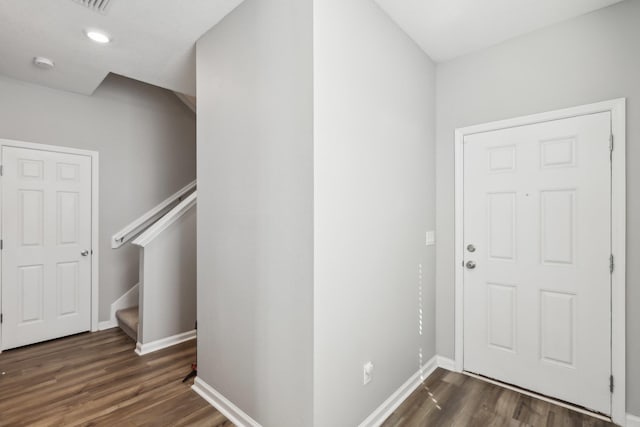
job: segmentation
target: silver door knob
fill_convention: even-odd
[[[88,250],[84,250],[81,252],[81,256],[85,256],[85,257],[89,255],[89,251]]]
[[[468,261],[466,264],[466,268],[469,269],[474,269],[476,267],[476,263],[473,261]]]

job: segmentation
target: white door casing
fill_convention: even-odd
[[[611,415],[614,422],[623,423],[625,418],[625,128],[625,100],[621,99],[463,128],[456,131],[456,368],[482,374]],[[615,270],[609,274],[609,254],[615,256]],[[476,269],[469,270],[462,265],[469,260],[476,261]],[[615,380],[614,392],[609,394],[609,373]],[[613,150],[609,159],[609,135],[613,135]],[[473,254],[465,249],[470,242],[476,245]],[[603,203],[592,202],[604,194]],[[467,208],[480,203],[480,208]]]
[[[3,146],[2,211],[3,248],[2,253],[2,348],[6,349],[68,335],[92,329],[92,160],[91,156],[32,149]]]

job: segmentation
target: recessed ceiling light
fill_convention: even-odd
[[[86,30],[86,36],[93,41],[97,43],[104,44],[105,44],[109,43],[111,39],[108,35],[103,32],[96,30]]]
[[[43,57],[34,57],[33,62],[36,67],[43,69],[50,69],[54,68],[54,63],[51,59]]]

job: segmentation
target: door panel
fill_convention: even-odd
[[[78,217],[79,213],[79,192],[62,191],[57,193],[57,231],[56,235],[58,239],[58,245],[78,245],[79,229],[80,221]]]
[[[79,276],[80,267],[78,262],[65,262],[57,264],[57,281],[56,279],[58,300],[57,311],[58,316],[72,315],[77,314],[79,310],[78,303],[78,299],[80,291]]]
[[[575,240],[575,228],[576,222],[575,213],[575,199],[576,193],[575,189],[541,191],[541,258],[543,263],[548,264],[561,264],[570,265],[574,264]]]
[[[515,261],[516,257],[515,253],[516,241],[516,209],[515,193],[511,192],[506,192],[502,193],[491,193],[487,195],[488,220],[487,241],[488,255],[491,260]]]
[[[44,298],[43,275],[43,265],[18,266],[19,292],[19,299],[18,304],[20,315],[18,318],[20,326],[35,322],[39,322],[44,320],[44,308],[43,304]]]
[[[608,414],[610,410],[609,376],[611,363],[610,284],[609,257],[611,253],[610,217],[611,177],[609,150],[611,115],[607,112],[465,136],[464,144],[464,233],[465,261],[474,261],[477,266],[464,272],[464,369]],[[471,243],[477,249],[472,253],[465,249]]]
[[[574,351],[576,334],[575,333],[575,312],[574,307],[575,299],[575,295],[566,293],[547,291],[541,291],[540,329],[541,333],[540,349],[541,359],[548,362],[562,363],[575,368]]]
[[[500,349],[515,351],[516,335],[516,286],[491,283],[487,283],[488,297],[488,305],[487,309],[488,315],[488,345],[496,347]]]
[[[2,180],[2,226],[4,247],[2,251],[2,348],[7,349],[89,330],[91,325],[91,159],[86,156],[11,147],[2,147],[2,158],[4,169]],[[85,250],[89,251],[88,257],[80,254]]]

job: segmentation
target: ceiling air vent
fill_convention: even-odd
[[[108,10],[111,0],[73,0],[73,1],[86,7],[91,10],[104,14],[106,14]]]

